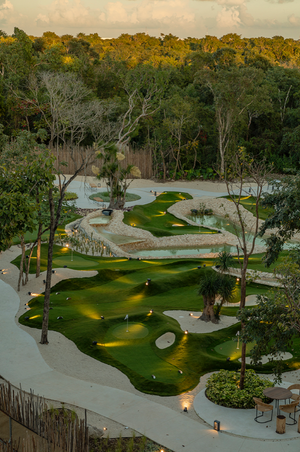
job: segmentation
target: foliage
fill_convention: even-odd
[[[268,401],[263,394],[263,390],[269,387],[273,387],[275,385],[271,381],[258,376],[253,369],[247,369],[245,375],[245,384],[243,389],[239,388],[240,373],[235,371],[221,370],[219,372],[215,373],[207,380],[206,387],[206,396],[213,402],[219,405],[232,408],[242,408],[246,409],[253,408],[255,404],[252,397],[257,397],[266,402]]]
[[[217,258],[216,261],[216,265],[219,266],[219,270],[222,272],[225,272],[229,270],[229,268],[234,266],[235,262],[234,258],[233,257],[230,253],[226,251],[223,251],[219,253]]]
[[[254,364],[260,363],[262,355],[271,355],[270,361],[274,364],[274,371],[280,381],[282,370],[282,365],[281,354],[292,348],[295,337],[299,337],[300,327],[300,318],[299,314],[300,298],[300,279],[299,252],[294,251],[291,256],[287,257],[275,270],[275,274],[280,282],[282,289],[267,297],[258,296],[259,304],[253,308],[244,309],[238,314],[238,319],[245,323],[245,328],[241,335],[243,341],[250,342],[255,341],[255,345],[251,351],[251,358]],[[276,359],[275,363],[272,362]]]
[[[67,201],[74,200],[78,199],[78,195],[76,193],[72,192],[66,192],[65,195],[64,200]]]
[[[276,228],[266,240],[267,251],[264,260],[267,266],[273,263],[277,258],[285,243],[293,237],[295,233],[300,232],[300,200],[299,196],[300,182],[300,172],[295,175],[282,177],[280,181],[276,180],[271,181],[272,192],[265,195],[261,205],[266,208],[270,208],[274,209],[260,229],[260,235],[263,236],[270,229]]]
[[[213,210],[209,208],[206,207],[205,203],[200,203],[199,206],[199,208],[197,212],[198,213],[201,215],[211,215],[213,214]]]

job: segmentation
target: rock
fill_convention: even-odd
[[[89,438],[99,438],[103,436],[104,435],[103,430],[100,429],[89,424],[88,423],[88,428]]]

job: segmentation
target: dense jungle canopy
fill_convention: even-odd
[[[142,33],[133,35],[123,34],[115,39],[102,39],[97,33],[59,36],[49,31],[38,37],[30,36],[16,27],[12,36],[0,31],[0,119],[5,135],[15,137],[21,129],[35,133],[43,127],[48,133],[47,143],[54,144],[70,143],[91,146],[94,142],[108,141],[130,143],[136,149],[146,149],[151,152],[154,172],[159,177],[185,178],[212,177],[215,164],[223,166],[237,148],[243,147],[248,155],[255,158],[265,157],[279,173],[300,167],[300,41],[276,36],[272,38],[242,38],[236,34],[228,34],[219,39],[213,36],[181,39],[172,35],[162,35],[158,38]],[[60,104],[52,101],[64,90],[69,103],[68,111]],[[91,112],[95,122],[86,116],[85,111]],[[67,89],[71,84],[73,91]]]

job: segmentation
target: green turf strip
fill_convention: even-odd
[[[76,278],[62,281],[52,288],[50,302],[51,309],[49,323],[50,329],[59,331],[75,343],[81,351],[93,357],[116,367],[126,374],[134,386],[141,391],[163,395],[174,395],[190,390],[198,384],[200,375],[220,368],[235,369],[239,368],[239,363],[226,361],[227,356],[222,355],[216,351],[215,347],[233,339],[240,328],[238,324],[232,327],[209,334],[184,334],[176,320],[163,314],[167,310],[201,311],[203,307],[202,297],[198,296],[198,286],[200,278],[207,272],[212,271],[209,267],[210,260],[192,259],[152,261],[140,261],[115,258],[98,258],[94,256],[82,256],[84,266],[86,260],[99,265],[94,267],[98,272],[96,276],[89,278]],[[29,302],[32,309],[20,318],[20,322],[29,326],[40,328],[43,314],[43,294]],[[116,337],[116,329],[121,328],[124,336],[127,323],[124,317],[129,314],[129,325],[142,325],[148,333],[145,337],[127,340],[121,337]],[[173,332],[176,337],[175,343],[165,349],[158,349],[155,345],[156,339],[166,332]],[[256,284],[248,284],[247,295],[254,293],[266,293],[269,288]],[[222,307],[222,314],[236,316],[238,307]],[[54,259],[59,257],[61,249],[56,246]],[[148,287],[145,283],[149,277],[152,281]],[[271,366],[265,365],[263,369],[272,370]],[[92,346],[93,341],[103,345]],[[30,320],[26,321],[24,316],[30,316]],[[240,289],[237,284],[237,298]],[[204,261],[208,267],[203,268]],[[182,375],[177,370],[182,370]]]
[[[200,234],[207,233],[212,234],[217,232],[204,227],[192,226],[186,222],[168,213],[167,209],[176,202],[182,201],[185,199],[192,199],[192,196],[186,193],[168,192],[160,195],[151,203],[141,206],[135,206],[131,212],[125,212],[123,220],[125,224],[140,228],[151,232],[154,236],[158,237],[187,234]]]

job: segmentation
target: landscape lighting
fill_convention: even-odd
[[[220,431],[220,421],[216,420],[214,422],[214,430],[219,431]]]
[[[93,341],[92,344],[93,345],[97,345],[97,341]]]
[[[181,374],[184,372],[182,370],[178,370],[178,373]]]
[[[190,313],[189,316],[193,316],[193,313]]]
[[[188,330],[185,330],[185,335],[189,334],[188,333]]]
[[[186,406],[185,407],[183,411],[185,412],[188,412],[188,410]]]
[[[238,278],[236,278],[236,281],[239,282],[241,280]]]
[[[153,313],[153,309],[151,309],[150,312],[151,315]]]
[[[28,292],[28,295],[31,296],[33,294],[30,292]]]
[[[52,270],[52,274],[55,274],[57,272],[54,270]]]

